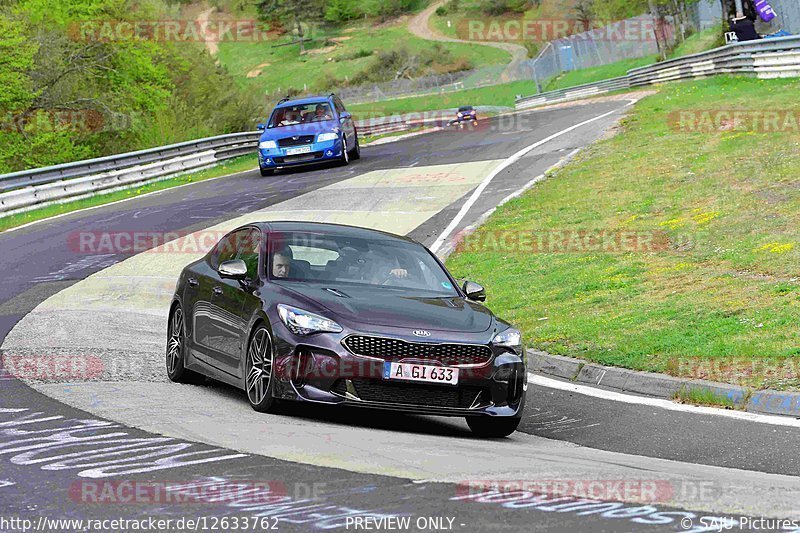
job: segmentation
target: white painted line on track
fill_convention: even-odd
[[[490,173],[476,189],[454,218],[430,248],[433,253],[437,252],[457,226],[466,215],[492,180],[501,172],[516,162],[531,151],[548,142],[573,131],[583,126],[604,118],[621,111],[634,103],[630,102],[625,105],[617,109],[574,125],[547,137],[520,150],[512,155],[504,161]]]
[[[632,395],[559,380],[545,377],[537,374],[528,373],[528,384],[570,392],[605,400],[660,408],[672,411],[719,416],[750,422],[789,427],[800,428],[800,419],[780,416],[758,414],[749,412],[683,404],[664,399]]]

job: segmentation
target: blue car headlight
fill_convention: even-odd
[[[259,149],[276,149],[277,147],[277,143],[273,140],[269,140],[265,141],[261,141],[259,144]]]
[[[339,134],[335,132],[328,132],[324,133],[320,133],[317,138],[317,142],[322,142],[327,141],[336,140],[339,138]]]

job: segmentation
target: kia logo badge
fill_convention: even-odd
[[[414,332],[413,330],[413,335],[420,337],[430,337],[431,335],[432,334],[428,331],[424,330],[415,330]]]

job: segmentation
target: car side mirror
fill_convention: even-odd
[[[220,277],[240,280],[244,280],[247,275],[247,266],[243,260],[231,260],[229,261],[225,261],[219,265],[218,270]]]
[[[462,288],[467,298],[474,301],[483,302],[486,300],[486,295],[484,287],[474,282],[470,281],[465,281]]]
[[[257,129],[258,131],[262,131],[266,130],[266,125],[262,123],[258,123],[257,125]]]
[[[351,118],[352,116],[349,112],[345,111],[341,113],[340,114],[340,121],[343,121]]]

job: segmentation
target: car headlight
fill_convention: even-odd
[[[290,331],[297,335],[307,335],[325,332],[338,333],[343,330],[341,326],[335,322],[322,316],[297,308],[282,304],[278,304],[278,313],[282,321]]]
[[[259,149],[273,149],[277,148],[277,143],[273,140],[269,140],[265,141],[261,141],[259,144]]]
[[[462,113],[460,112],[458,113],[457,114],[458,117],[462,117]]]
[[[495,335],[492,341],[492,345],[509,348],[518,354],[522,355],[522,347],[521,332],[513,328],[509,328]]]
[[[321,142],[335,140],[339,137],[338,133],[332,132],[327,132],[325,133],[320,133],[317,138],[317,142]]]

